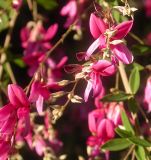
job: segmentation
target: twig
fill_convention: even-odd
[[[15,24],[18,14],[17,12],[14,12],[14,15],[10,22],[9,27],[9,29],[5,39],[4,46],[3,48],[6,49],[8,48],[10,43],[12,31],[13,31],[13,28]],[[9,62],[6,62],[6,69],[12,82],[15,83],[16,83],[16,80],[12,70],[11,66]],[[0,79],[1,79],[3,71],[3,62],[4,64],[7,58],[5,50],[4,52],[1,52],[0,67]]]
[[[122,62],[119,62],[119,70],[122,80],[126,93],[131,94],[132,93],[129,83],[128,79],[124,66]]]
[[[127,160],[130,155],[133,151],[135,147],[135,145],[132,145],[128,152],[127,153],[123,160]]]
[[[140,38],[131,32],[129,32],[129,35],[138,42],[143,45],[144,43]]]

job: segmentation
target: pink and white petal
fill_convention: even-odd
[[[44,40],[47,41],[53,38],[57,32],[58,28],[58,24],[56,23],[52,25],[51,25],[46,32],[46,34],[44,36]]]
[[[42,156],[44,152],[46,145],[43,139],[39,138],[38,137],[35,141],[35,147],[36,153],[40,156]]]
[[[0,131],[1,133],[11,135],[14,131],[15,126],[17,121],[16,112],[13,112],[9,117],[7,120],[7,121],[4,122],[0,129]]]
[[[36,102],[37,98],[38,100],[39,92],[39,86],[40,88],[39,84],[40,85],[38,81],[34,81],[31,86],[30,94],[29,99],[30,102]]]
[[[90,17],[89,25],[90,27],[90,31],[92,35],[95,39],[99,37],[100,35],[104,33],[107,28],[107,27],[104,21],[99,17],[97,17],[93,12]]]
[[[60,69],[61,68],[64,66],[68,59],[68,57],[66,56],[64,56],[57,65],[56,68]]]
[[[0,121],[6,121],[9,117],[11,113],[15,110],[15,108],[12,104],[8,104],[6,105],[1,108],[0,109]]]
[[[24,124],[24,127],[22,132],[22,136],[24,137],[27,136],[28,132],[29,134],[30,128],[30,121],[29,112],[30,114],[29,108],[25,107],[21,108],[19,108],[17,112],[17,115],[19,119],[20,122],[21,120]]]
[[[93,84],[93,96],[96,96],[94,97],[98,96],[102,89],[102,82],[100,78],[100,75],[98,74],[94,74],[92,81],[94,82],[92,82]]]
[[[134,59],[132,54],[130,50],[123,44],[119,44],[111,47],[112,48],[112,52],[114,53],[118,60],[122,61],[124,64],[129,64],[133,62],[133,58]]]
[[[86,103],[88,100],[89,95],[91,90],[92,90],[92,82],[88,81],[84,94],[84,99]]]
[[[116,29],[116,33],[113,37],[113,39],[123,39],[130,31],[133,25],[133,20],[129,20],[131,21],[126,21],[121,23],[114,28],[115,31]]]
[[[94,52],[101,44],[100,41],[100,37],[97,39],[91,44],[86,53],[86,56],[85,58],[87,61]]]
[[[28,107],[29,105],[29,103],[27,97],[24,92],[22,88],[19,86],[15,84],[12,84],[8,85],[8,96],[11,103],[12,104],[17,107],[23,107],[21,106]]]
[[[96,133],[96,119],[94,114],[96,113],[94,112],[90,112],[88,116],[88,123],[89,129],[92,133]]]
[[[43,115],[43,107],[44,99],[40,94],[37,101],[36,100],[36,105],[37,111],[40,116]]]

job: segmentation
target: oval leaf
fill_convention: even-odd
[[[106,102],[106,101],[109,102],[116,102],[125,101],[131,98],[133,96],[131,94],[127,94],[123,92],[118,92],[120,93],[109,94],[105,96],[101,99],[101,101]]]
[[[138,90],[140,85],[140,76],[139,69],[136,67],[134,67],[130,75],[129,82],[133,95],[134,93],[135,95]]]
[[[123,110],[122,109],[121,115],[123,124],[126,130],[126,131],[131,132],[134,136],[134,131],[129,120],[125,111]]]
[[[125,129],[116,128],[116,130],[115,130],[118,135],[123,138],[127,138],[133,136],[131,132],[124,130]]]
[[[138,146],[135,148],[135,152],[137,160],[145,160],[146,158],[146,156],[144,148],[140,146]]]
[[[142,139],[138,137],[129,137],[128,139],[133,143],[140,146],[147,147],[151,147],[151,143],[144,139]]]
[[[127,148],[131,145],[133,144],[125,138],[116,138],[114,139],[109,141],[102,146],[101,149],[112,151],[119,151]]]

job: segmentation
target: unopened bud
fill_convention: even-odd
[[[64,91],[60,91],[58,92],[53,93],[50,95],[54,98],[58,98],[61,97],[65,95],[65,92]]]
[[[69,80],[63,80],[57,83],[59,84],[57,85],[61,86],[65,86],[69,84]]]

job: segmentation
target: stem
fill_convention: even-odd
[[[72,30],[74,26],[75,26],[78,21],[79,20],[75,20],[75,21],[72,25],[71,24],[69,28],[62,36],[52,48],[46,53],[46,57],[44,58],[43,63],[44,63],[54,50],[62,43],[63,43],[63,42],[68,35]]]
[[[77,80],[74,85],[73,88],[69,94],[75,95],[74,94],[75,90],[77,85],[79,81],[80,80]],[[63,105],[62,110],[63,112],[65,110],[69,103],[70,103],[71,99],[68,99],[66,103]]]
[[[33,9],[32,7],[33,11],[32,9],[33,13],[33,17],[34,21],[37,21],[38,10],[37,9],[37,4],[36,0],[33,0]]]
[[[129,32],[129,35],[138,42],[143,45],[144,43],[139,37],[131,32]]]
[[[122,62],[119,62],[119,70],[122,80],[126,93],[131,94],[132,93],[129,83],[128,79],[124,66]]]
[[[115,89],[118,89],[119,87],[119,72],[117,72],[116,75],[115,85]]]
[[[13,17],[10,22],[9,27],[9,29],[5,39],[4,46],[3,48],[5,49],[3,50],[7,49],[9,46],[10,42],[13,29],[17,18],[18,14],[19,13],[15,12]],[[3,51],[2,53],[1,51],[0,64],[0,79],[1,79],[3,71],[3,62],[4,64],[7,58],[6,53],[7,52]],[[6,62],[6,69],[12,82],[15,83],[16,83],[16,80],[12,70],[11,66],[9,62]]]
[[[127,160],[130,155],[133,151],[135,147],[135,145],[132,145],[128,152],[127,153],[123,160]]]

